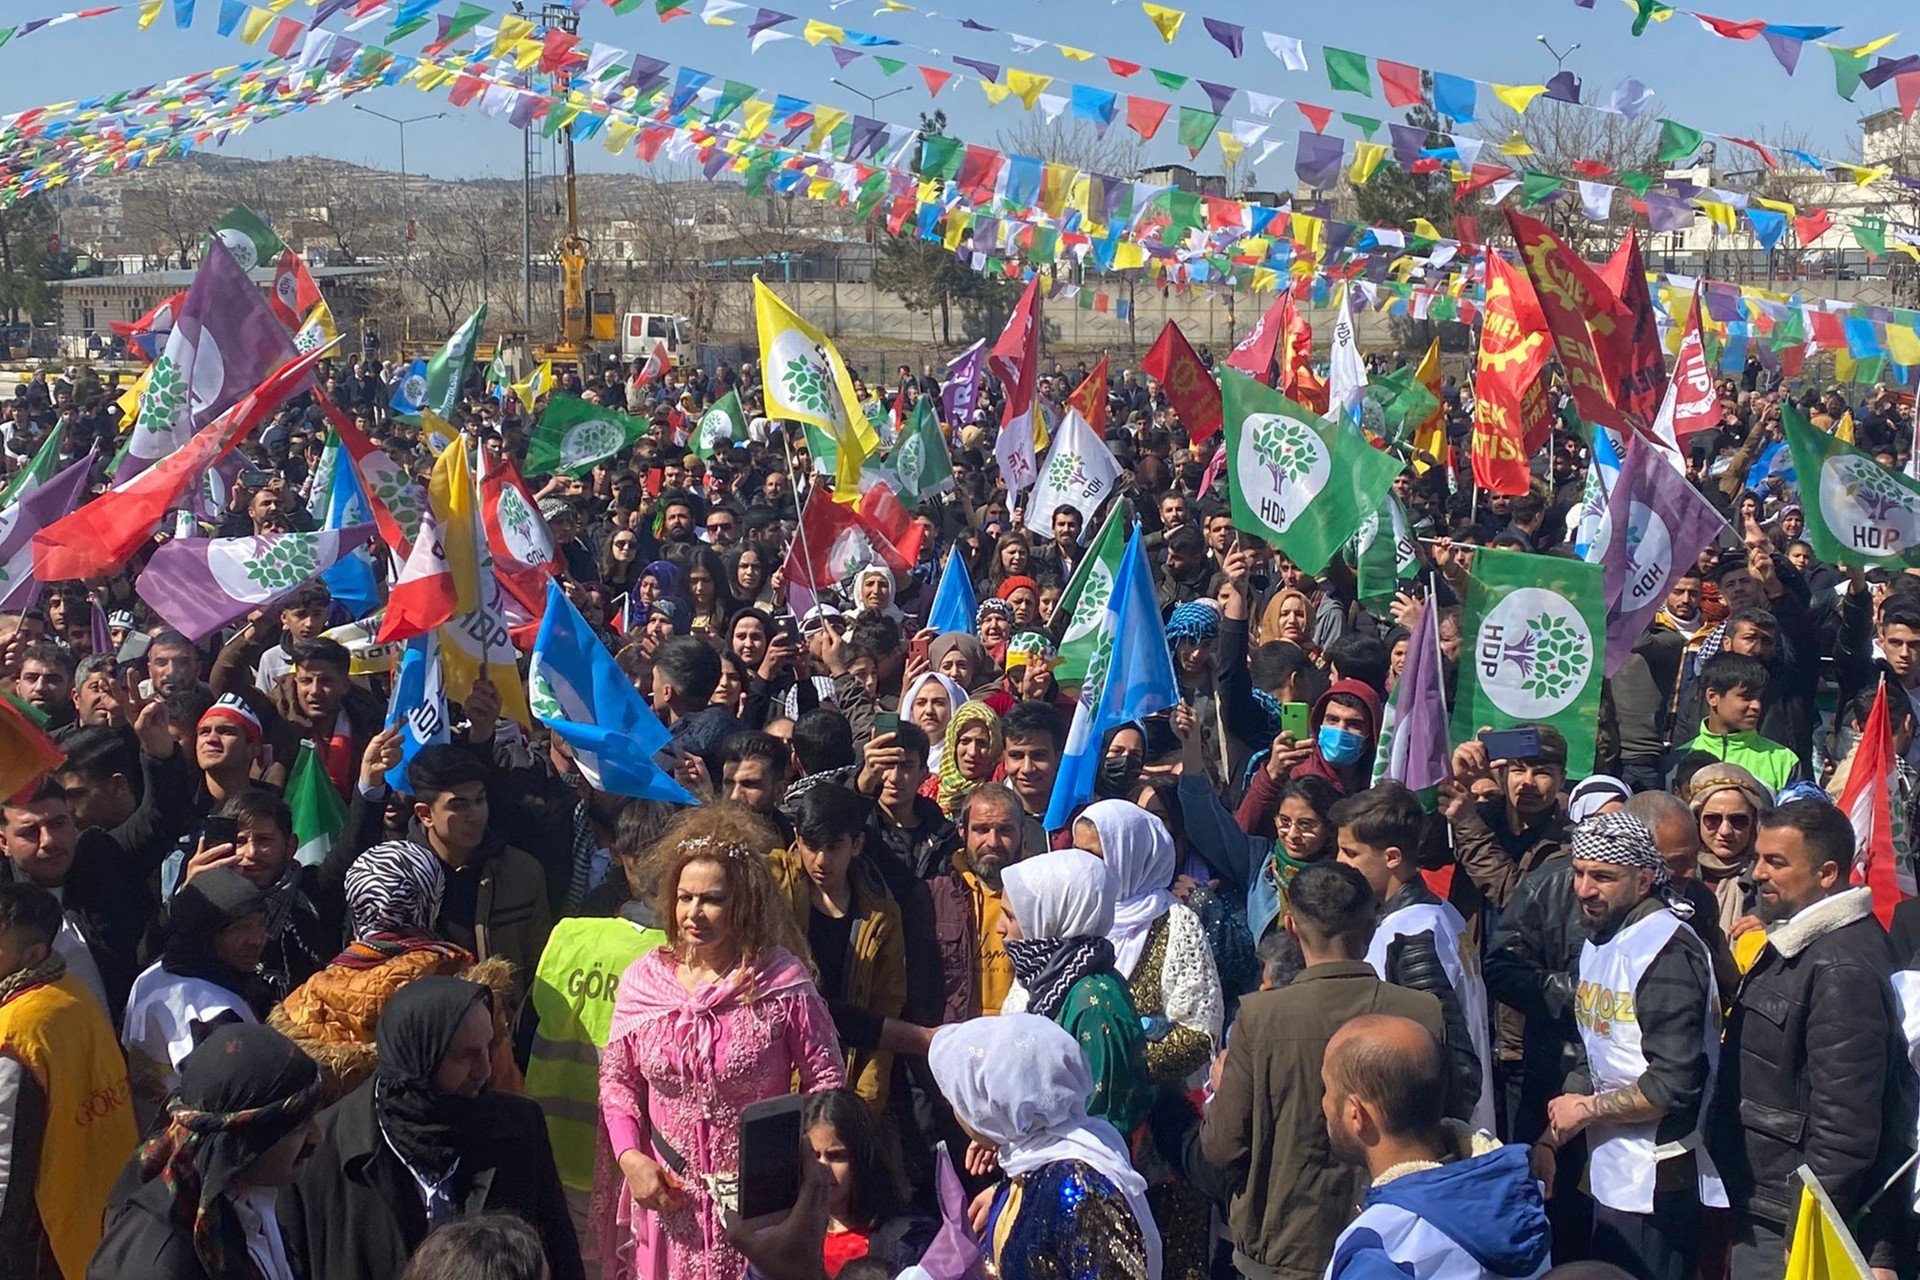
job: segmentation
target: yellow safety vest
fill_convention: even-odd
[[[525,1093],[543,1106],[556,1164],[563,1184],[580,1190],[592,1187],[598,1124],[600,1051],[608,1040],[621,974],[643,954],[667,942],[664,933],[621,918],[569,918],[555,925],[536,970],[530,995],[538,1020],[526,1074]]]
[[[129,1080],[113,1028],[91,992],[71,972],[52,983],[34,987],[0,1007],[0,1052],[21,1064],[45,1093],[47,1111],[34,1187],[37,1211],[62,1275],[78,1280],[102,1237],[109,1190],[137,1144]],[[31,1260],[15,1259],[16,1264],[31,1271]]]

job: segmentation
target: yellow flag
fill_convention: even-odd
[[[138,29],[143,31],[149,28],[159,16],[165,4],[165,0],[141,0],[138,13]]]
[[[1835,425],[1832,432],[1833,437],[1850,444],[1855,443],[1855,425],[1850,411],[1844,411],[1841,419]]]
[[[274,19],[274,15],[270,10],[249,8],[246,12],[240,28],[240,37],[243,42],[250,45],[256,43]]]
[[[862,464],[878,449],[879,439],[861,410],[846,364],[827,336],[804,320],[756,277],[754,283],[755,313],[762,367],[763,395],[767,416],[807,422],[825,431],[835,442],[837,457],[834,497],[840,502],[856,503],[860,500],[859,481]]]
[[[1726,203],[1702,200],[1699,204],[1700,209],[1712,223],[1722,228],[1731,236],[1736,230],[1735,213],[1732,207]]]
[[[1416,379],[1440,402],[1411,433],[1411,446],[1437,459],[1444,459],[1446,455],[1446,406],[1442,397],[1443,383],[1438,342],[1436,337],[1416,368]],[[1417,457],[1412,462],[1417,473],[1423,474],[1433,465]]]
[[[1533,150],[1523,134],[1516,129],[1507,141],[1501,144],[1500,151],[1504,154],[1514,156],[1528,156],[1534,154]]]
[[[1017,96],[1028,111],[1033,109],[1040,94],[1052,84],[1053,77],[1009,67],[1006,72],[1008,88]]]
[[[1803,1165],[1796,1171],[1802,1183],[1797,1219],[1786,1263],[1785,1280],[1871,1280],[1872,1272],[1857,1243],[1847,1229],[1840,1214],[1809,1169]]]
[[[993,81],[981,80],[979,82],[984,93],[991,105],[997,106],[1006,100],[1012,93],[1010,86],[1001,84]]]
[[[1490,86],[1496,95],[1503,103],[1517,114],[1523,114],[1535,99],[1546,91],[1546,85],[1508,85],[1494,84]]]
[[[1088,61],[1094,54],[1090,51],[1058,44],[1057,48],[1062,55],[1072,60],[1079,61]]]
[[[810,45],[817,46],[825,39],[837,45],[845,40],[845,29],[816,19],[809,19],[803,30],[803,36]]]
[[[321,299],[312,309],[294,337],[295,348],[303,353],[339,340],[339,334],[330,310],[325,301]]]
[[[1350,181],[1355,185],[1366,185],[1388,153],[1388,147],[1383,144],[1356,140],[1355,145],[1355,155],[1348,174]]]
[[[474,485],[463,440],[457,437],[440,451],[430,475],[428,491],[429,502],[440,529],[445,556],[455,581],[458,611],[464,613],[475,608],[478,600],[478,576]]]
[[[1425,239],[1438,240],[1442,238],[1437,228],[1428,220],[1423,217],[1415,217],[1413,221],[1413,230],[1415,235]]]
[[[1849,49],[1837,46],[1825,46],[1831,48],[1839,48],[1855,57],[1864,57],[1875,52],[1889,44],[1898,37],[1898,32]]]
[[[553,385],[553,373],[551,361],[545,360],[531,372],[526,381],[512,384],[512,389],[530,414],[535,412],[537,399],[549,393]]]
[[[1909,366],[1920,365],[1920,335],[1911,324],[1893,320],[1888,322],[1885,329],[1889,356],[1895,364]]]
[[[138,404],[151,379],[153,367],[150,363],[141,373],[131,386],[122,391],[116,402],[122,411],[121,429],[130,429],[136,421]]]
[[[1184,11],[1150,3],[1143,3],[1142,8],[1160,34],[1164,42],[1171,44],[1176,38],[1186,15]]]

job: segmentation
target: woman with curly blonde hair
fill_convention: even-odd
[[[602,1275],[611,1280],[740,1280],[747,1264],[727,1241],[720,1221],[737,1188],[739,1112],[750,1103],[787,1093],[797,1073],[803,1093],[845,1086],[844,1058],[827,1008],[812,983],[803,940],[769,870],[767,855],[778,842],[774,831],[744,805],[717,803],[686,810],[673,821],[655,847],[662,923],[669,942],[637,959],[623,975],[601,1068],[601,1109],[617,1168],[603,1167],[596,1178],[595,1215],[600,1229]]]

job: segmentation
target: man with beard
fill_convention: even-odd
[[[434,1227],[478,1211],[501,1211],[522,1217],[540,1231],[553,1280],[583,1280],[584,1272],[540,1107],[530,1099],[488,1092],[494,1022],[489,988],[451,976],[428,976],[407,983],[394,994],[380,1018],[377,1033],[379,1067],[373,1077],[321,1116],[318,1147],[281,1198],[277,1214],[296,1273],[314,1280],[387,1280],[404,1272],[408,1258]]]
[[[1025,815],[1017,795],[1003,784],[990,782],[977,785],[964,799],[958,814],[962,846],[951,857],[949,870],[928,880],[939,943],[945,1005],[938,1019],[943,1025],[997,1012],[1013,980],[998,928],[1004,903],[1001,875],[1006,867],[1024,858]]]
[[[1766,942],[1733,1002],[1707,1130],[1709,1149],[1725,1176],[1735,1218],[1732,1275],[1765,1280],[1782,1276],[1788,1235],[1801,1196],[1795,1170],[1804,1165],[1816,1176],[1844,1220],[1851,1222],[1912,1151],[1913,1098],[1890,976],[1899,967],[1873,910],[1872,889],[1848,886],[1856,845],[1847,815],[1822,800],[1791,801],[1761,816],[1752,875],[1758,891],[1756,913],[1767,926]],[[1893,1266],[1892,1232],[1902,1196],[1883,1194],[1857,1235],[1875,1271]]]
[[[1551,1101],[1546,1131],[1536,1144],[1537,1159],[1550,1176],[1553,1150],[1590,1128],[1588,1180],[1595,1205],[1591,1258],[1621,1267],[1640,1280],[1686,1280],[1694,1274],[1703,1204],[1726,1205],[1712,1162],[1698,1152],[1700,1119],[1719,1039],[1718,1000],[1707,949],[1668,903],[1668,872],[1649,828],[1639,819],[1618,811],[1592,818],[1575,830],[1572,843],[1573,886],[1586,939],[1581,950],[1575,1009],[1585,1067],[1570,1079],[1575,1088]]]

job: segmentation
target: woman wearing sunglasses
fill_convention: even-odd
[[[1700,842],[1699,875],[1718,898],[1721,927],[1731,936],[1737,921],[1753,913],[1752,864],[1759,817],[1772,807],[1771,795],[1746,767],[1716,760],[1699,768],[1682,788],[1698,821]]]

